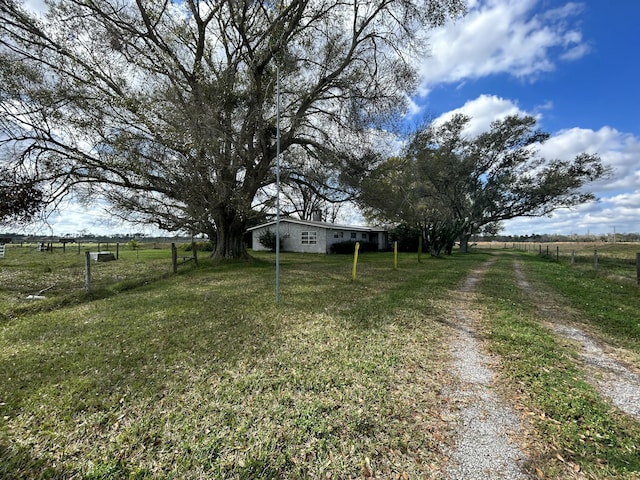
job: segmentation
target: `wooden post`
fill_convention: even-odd
[[[394,241],[394,270],[397,270],[398,264],[398,250],[397,241]]]
[[[116,245],[116,260],[120,259],[119,258],[119,242],[117,242]]]
[[[542,256],[542,247],[540,243],[539,248],[539,255]]]
[[[81,252],[81,244],[82,243],[78,242],[78,250],[77,254],[79,255]]]
[[[637,279],[637,284],[640,285],[640,253],[637,253],[636,256],[636,261]]]
[[[597,270],[598,270],[598,256],[597,249],[594,249],[594,269]]]
[[[62,243],[63,253],[66,253],[66,242],[64,242]]]
[[[173,273],[177,273],[177,249],[175,245],[175,243],[171,243],[171,247],[172,265]]]
[[[574,265],[575,263],[575,250],[572,250],[571,255],[571,265]]]
[[[86,250],[85,255],[85,290],[87,294],[90,292],[90,276],[91,278],[90,269],[90,252]]]
[[[556,249],[556,260],[559,261],[559,246],[557,246]]]
[[[546,256],[548,259],[549,255],[549,247],[547,244],[546,249]]]
[[[197,243],[193,241],[192,242],[192,258],[194,259],[194,263],[197,265],[198,262],[197,257]]]

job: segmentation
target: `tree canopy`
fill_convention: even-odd
[[[46,15],[36,15],[15,0],[0,0],[0,158],[6,168],[29,165],[34,186],[40,179],[48,184],[47,192],[73,192],[93,198],[98,195],[108,200],[114,214],[128,220],[152,223],[164,229],[203,232],[216,239],[215,256],[236,257],[244,255],[242,235],[256,196],[274,182],[277,126],[276,77],[281,78],[280,135],[283,158],[310,158],[337,172],[354,175],[366,168],[372,156],[368,138],[390,115],[402,110],[415,86],[414,60],[422,51],[425,30],[464,12],[463,0],[287,0],[278,2],[249,0],[49,0]]]
[[[474,234],[485,230],[496,233],[502,221],[517,217],[546,216],[557,209],[575,206],[595,199],[594,194],[584,189],[587,184],[608,174],[598,155],[582,153],[571,160],[549,159],[540,155],[537,149],[550,135],[537,129],[535,119],[529,116],[513,115],[493,122],[489,130],[475,137],[466,136],[465,130],[471,119],[463,115],[456,115],[442,124],[433,123],[414,133],[402,156],[389,159],[379,165],[362,183],[362,194],[358,200],[369,217],[392,222],[419,226],[435,255],[454,239],[459,239],[462,250],[466,250],[469,238]]]

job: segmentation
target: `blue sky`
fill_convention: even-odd
[[[466,16],[440,29],[427,33],[431,54],[419,60],[420,86],[409,121],[425,118],[445,118],[455,112],[465,112],[473,117],[470,133],[479,133],[494,120],[508,114],[519,113],[537,116],[540,127],[553,135],[540,152],[548,157],[569,159],[581,152],[598,153],[614,172],[611,178],[595,183],[589,187],[601,201],[554,213],[550,218],[512,220],[504,223],[503,233],[518,235],[537,233],[573,234],[625,232],[640,232],[640,56],[637,52],[640,42],[640,0],[592,0],[572,2],[557,0],[468,0],[469,11]],[[74,233],[84,229],[95,233],[141,231],[141,227],[107,224],[105,214],[70,204],[61,214],[50,218],[54,234]],[[359,218],[346,209],[343,222]],[[30,0],[33,5],[41,0]]]

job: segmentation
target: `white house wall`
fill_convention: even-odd
[[[370,231],[325,228],[319,225],[306,225],[282,221],[280,224],[281,247],[283,251],[310,253],[329,253],[332,244],[349,241],[367,242],[371,241],[373,234],[377,237],[378,248],[382,250],[387,248],[387,233],[383,231],[370,232]],[[275,234],[276,228],[275,224],[258,228],[252,231],[252,238],[253,250],[258,251],[265,251],[269,250],[260,244],[259,238],[268,230]],[[316,244],[302,244],[302,232],[316,232]],[[352,238],[352,234],[355,234],[356,238]],[[364,233],[367,238],[362,238]]]

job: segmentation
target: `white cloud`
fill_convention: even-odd
[[[456,82],[505,73],[522,79],[555,69],[555,56],[563,60],[574,60],[584,56],[590,48],[583,40],[581,32],[573,27],[570,21],[582,9],[578,3],[568,3],[559,8],[540,12],[536,10],[540,2],[536,0],[488,0],[481,2],[470,2],[468,15],[456,22],[431,32],[428,40],[431,47],[431,56],[426,57],[420,66],[422,80],[421,93],[426,94],[435,84]]]
[[[582,128],[573,128],[560,131],[551,137],[539,150],[542,155],[548,158],[570,159],[583,152],[600,155],[604,163],[614,169],[611,178],[598,181],[592,186],[602,194],[614,194],[624,191],[635,190],[640,192],[640,166],[637,161],[640,156],[640,139],[633,135],[621,132],[613,128],[605,126],[596,131]]]
[[[443,123],[456,114],[463,114],[471,117],[468,127],[465,129],[465,133],[471,137],[476,136],[483,132],[488,130],[492,122],[510,115],[514,115],[519,114],[523,115],[528,113],[521,110],[513,101],[493,95],[482,95],[477,98],[466,102],[463,106],[445,113],[433,120],[437,124]]]

